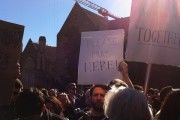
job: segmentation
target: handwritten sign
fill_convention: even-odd
[[[86,32],[82,32],[81,37],[81,43],[79,60],[78,77],[78,83],[81,84],[106,84],[110,81],[115,78],[119,78],[120,74],[117,70],[118,63],[123,60],[123,56],[124,36],[124,30],[120,29],[116,30],[98,31]]]

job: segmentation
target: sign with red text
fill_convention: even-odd
[[[130,20],[128,38],[128,42],[126,52],[126,60],[131,61],[142,62],[158,64],[170,65],[179,66],[180,64],[180,21],[179,23],[180,17],[180,1],[178,0],[133,0],[132,2],[132,6]]]
[[[124,36],[124,31],[123,29],[119,29],[117,30],[98,31],[86,32],[82,32],[81,37],[81,42],[79,59],[78,74],[78,84],[86,85],[91,84],[105,84],[109,83],[112,79],[116,78],[120,78],[120,74],[117,69],[118,65],[119,62],[123,60],[123,56]]]

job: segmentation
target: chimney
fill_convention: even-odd
[[[39,39],[39,44],[41,47],[45,47],[46,45],[46,37],[44,36],[40,36]]]

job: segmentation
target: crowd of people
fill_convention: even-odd
[[[180,120],[180,103],[180,89],[175,89],[171,86],[166,86],[160,90],[151,88],[144,92],[143,87],[139,85],[133,85],[128,75],[128,66],[125,62],[121,62],[118,69],[122,74],[122,80],[116,79],[112,80],[109,84],[105,85],[92,85],[80,92],[78,92],[78,86],[74,83],[69,83],[64,91],[60,91],[57,89],[51,89],[49,90],[44,88],[40,89],[34,88],[34,87],[26,89],[23,88],[23,85],[19,79],[16,79],[14,90],[9,107],[4,109],[6,112],[1,111],[0,120]]]

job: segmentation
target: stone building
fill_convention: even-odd
[[[61,84],[65,84],[69,82],[73,82],[76,81],[77,77],[78,65],[78,61],[80,45],[81,32],[84,31],[96,31],[101,30],[108,29],[108,20],[100,16],[80,7],[80,5],[76,3],[72,9],[64,24],[59,32],[57,36],[57,56],[56,65],[58,73],[56,77],[58,81],[60,81]]]
[[[19,62],[20,55],[22,51],[22,41],[24,30],[24,26],[18,24],[12,23],[6,21],[0,20],[0,97],[0,105],[5,105],[9,104],[11,96],[12,95],[15,81],[15,79],[19,77],[19,67],[17,63]]]
[[[22,81],[25,87],[29,87],[33,86],[38,87],[47,87],[45,88],[55,87],[56,83],[55,82],[54,75],[55,77],[55,69],[56,51],[56,47],[48,46],[46,44],[46,39],[44,36],[40,36],[39,39],[39,43],[33,43],[31,39],[28,42],[21,56],[22,75]]]

